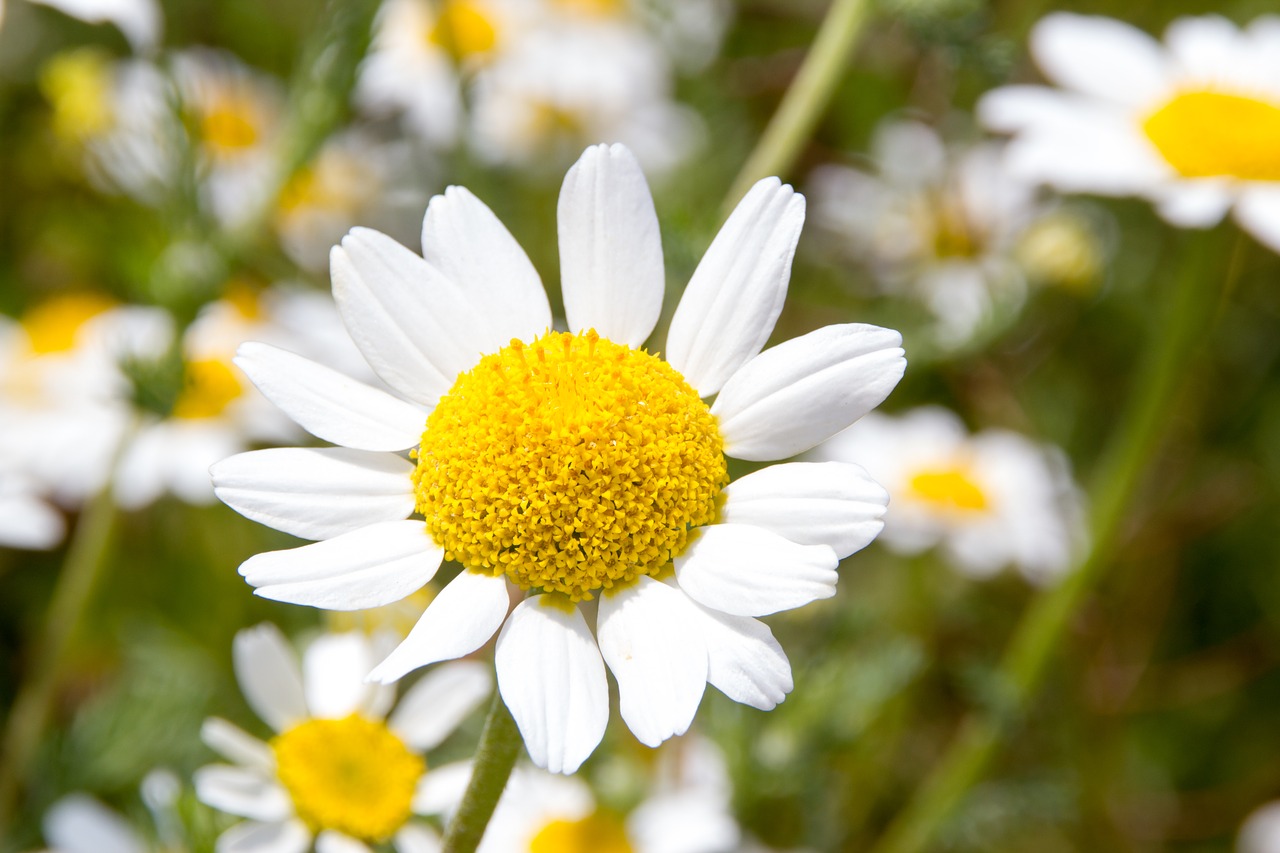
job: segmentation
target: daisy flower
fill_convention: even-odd
[[[441,743],[490,693],[493,679],[482,664],[461,662],[438,668],[409,689],[387,717],[395,700],[393,688],[365,683],[364,677],[379,653],[380,641],[359,633],[327,634],[311,642],[300,662],[275,626],[264,624],[237,634],[233,649],[236,674],[249,705],[277,734],[265,743],[221,718],[207,719],[201,734],[208,746],[233,763],[205,766],[194,777],[197,798],[214,808],[246,818],[220,836],[217,849],[239,853],[303,853],[314,842],[319,853],[367,853],[372,845],[390,842],[399,853],[419,853],[438,849],[438,838],[427,825],[411,819],[419,810],[419,791],[431,774],[421,753]]]
[[[1068,226],[1067,215],[1036,199],[1033,185],[1009,173],[1002,145],[991,143],[949,149],[934,130],[915,121],[883,122],[870,145],[875,173],[833,163],[817,168],[810,176],[810,195],[814,200],[815,220],[841,252],[868,264],[888,292],[905,292],[925,305],[936,319],[935,336],[944,348],[964,344],[981,329],[1015,313],[1024,301],[1028,279],[1049,275],[1088,278],[1099,268],[1098,249],[1082,226],[1076,227],[1076,262],[1054,262],[1066,247],[1044,246],[1045,229],[1059,219],[1059,231]],[[1028,246],[1028,241],[1039,235],[1041,246]]]
[[[1047,79],[1061,87],[1011,86],[990,93],[979,103],[980,118],[993,129],[1014,134],[1010,154],[1015,172],[1066,191],[1141,196],[1154,202],[1163,218],[1180,227],[1212,227],[1232,208],[1238,224],[1268,246],[1280,251],[1280,17],[1263,16],[1243,30],[1220,16],[1178,18],[1167,28],[1163,45],[1137,29],[1113,19],[1054,12],[1038,23],[1031,34],[1031,50]]]
[[[668,742],[657,753],[647,791],[641,802],[624,814],[599,805],[585,781],[520,766],[513,773],[480,842],[478,853],[726,853],[739,849],[742,833],[729,808],[732,791],[722,755],[714,744],[702,738],[689,736]],[[471,770],[468,761],[439,768],[440,783],[424,786],[422,799],[446,814],[456,809]]]
[[[838,561],[875,538],[888,496],[855,465],[775,465],[729,484],[725,456],[758,461],[786,459],[826,439],[878,405],[898,382],[906,366],[897,332],[860,324],[829,326],[761,352],[781,310],[804,211],[804,198],[772,177],[751,188],[708,249],[672,317],[664,361],[641,348],[660,316],[665,280],[657,217],[640,165],[625,146],[589,148],[565,178],[558,205],[561,285],[570,333],[551,331],[551,311],[537,274],[516,241],[481,201],[456,186],[431,201],[424,220],[422,257],[374,231],[356,228],[331,255],[334,297],[356,344],[393,394],[384,393],[277,348],[251,342],[241,347],[237,361],[265,395],[314,435],[342,446],[328,449],[272,449],[234,456],[211,469],[219,498],[248,517],[319,543],[254,556],[239,571],[266,598],[339,610],[385,605],[425,585],[446,557],[464,566],[428,607],[406,640],[370,673],[375,681],[390,682],[417,667],[471,653],[497,633],[498,686],[535,763],[553,771],[573,772],[602,739],[609,712],[606,664],[619,683],[621,716],[640,741],[652,746],[688,728],[708,682],[738,701],[769,710],[792,688],[789,664],[761,616],[834,595]],[[529,593],[508,616],[510,585]]]
[[[936,407],[924,407],[896,417],[874,414],[812,451],[810,457],[822,460],[864,460],[869,472],[893,494],[893,503],[886,515],[882,541],[896,552],[911,555],[939,545],[957,570],[972,577],[987,577],[1011,564],[1032,582],[1046,582],[1067,572],[1082,549],[1081,502],[1061,453],[1010,431],[991,429],[971,436],[955,413]]]

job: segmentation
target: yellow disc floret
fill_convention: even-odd
[[[173,417],[187,419],[202,419],[215,417],[223,413],[230,404],[242,395],[244,388],[233,366],[227,361],[219,359],[202,359],[188,362],[185,367],[184,384],[172,411]]]
[[[600,812],[596,812],[580,820],[557,819],[548,823],[539,830],[529,844],[529,853],[632,853],[633,848],[628,839],[622,822],[614,815]]]
[[[1239,94],[1208,90],[1193,90],[1179,93],[1145,119],[1142,129],[1160,153],[1179,174],[1187,178],[1229,177],[1253,181],[1280,181],[1280,103]]]
[[[314,831],[334,830],[371,843],[389,839],[409,818],[415,789],[426,768],[423,758],[412,751],[383,724],[355,714],[342,719],[311,719],[277,736],[271,743],[275,755],[279,780],[289,793],[299,817]]]
[[[427,420],[414,475],[418,508],[432,535],[449,556],[475,571],[506,575],[519,586],[563,593],[574,600],[590,599],[595,591],[659,572],[686,547],[692,528],[715,521],[718,494],[728,480],[719,428],[705,403],[671,366],[647,353],[602,339],[593,331],[579,335],[551,332],[527,345],[515,341],[462,375]]]
[[[79,333],[87,322],[115,306],[114,301],[103,295],[89,292],[60,295],[46,301],[29,310],[22,320],[22,325],[27,334],[30,349],[33,355],[44,355],[69,352],[75,348]]]
[[[986,495],[973,477],[967,466],[922,470],[910,478],[909,487],[915,498],[934,505],[943,510],[976,512],[985,510],[988,505]]]

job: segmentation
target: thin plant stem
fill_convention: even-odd
[[[102,580],[119,518],[109,483],[87,506],[80,517],[65,563],[57,581],[41,633],[36,643],[23,681],[11,709],[0,745],[0,837],[7,835],[15,805],[42,739],[57,687],[66,665],[71,642],[96,589]]]
[[[1202,261],[1220,259],[1220,253],[1205,250],[1207,241],[1192,240],[1192,251],[1201,253],[1183,264],[1163,322],[1152,328],[1155,338],[1136,379],[1129,404],[1098,467],[1092,497],[1090,552],[1080,567],[1055,587],[1042,592],[1026,610],[1003,657],[999,674],[1006,689],[999,706],[973,714],[963,722],[946,753],[876,845],[872,853],[914,853],[925,849],[970,789],[982,777],[1005,736],[1022,715],[1039,688],[1051,660],[1080,605],[1110,565],[1133,500],[1157,451],[1178,398],[1188,361],[1202,335],[1215,291],[1210,285],[1217,280]],[[1237,258],[1228,266],[1224,290],[1230,291],[1241,266]]]
[[[474,760],[472,775],[458,810],[446,832],[443,849],[444,853],[473,853],[478,846],[514,766],[515,761],[523,744],[519,731],[499,693],[495,691]]]
[[[787,174],[828,105],[842,74],[853,54],[855,45],[869,17],[870,0],[834,0],[829,8],[811,49],[756,146],[745,162],[726,197],[725,212],[729,211],[755,182],[765,177]]]

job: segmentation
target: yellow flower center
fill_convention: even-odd
[[[276,758],[278,778],[291,797],[298,815],[313,831],[334,830],[364,841],[376,843],[388,839],[409,819],[414,792],[427,767],[423,758],[412,751],[383,724],[354,714],[342,719],[311,719],[275,737],[271,743]]]
[[[632,853],[633,848],[628,839],[622,822],[615,815],[599,812],[595,812],[587,817],[576,821],[564,820],[554,820],[547,824],[535,835],[530,844],[528,853]]]
[[[217,359],[204,359],[188,362],[185,367],[184,387],[173,407],[172,414],[175,418],[196,419],[216,417],[222,413],[230,403],[239,397],[243,391],[243,386],[233,366],[228,362]]]
[[[626,0],[555,0],[555,5],[567,12],[573,14],[596,16],[621,16],[626,8]]]
[[[1178,173],[1188,178],[1227,177],[1253,181],[1280,181],[1280,103],[1220,91],[1200,90],[1179,93],[1145,119],[1142,129],[1162,155]]]
[[[978,512],[986,509],[988,505],[987,499],[982,489],[973,479],[967,467],[956,466],[951,468],[944,468],[921,471],[912,476],[909,483],[909,489],[917,499],[936,505],[940,509]]]
[[[27,334],[30,351],[34,356],[69,352],[74,348],[79,331],[87,321],[112,308],[115,304],[110,298],[96,293],[77,293],[59,296],[45,301],[27,312],[22,321],[22,325]]]
[[[658,573],[687,545],[691,529],[716,520],[718,494],[728,480],[719,428],[705,403],[671,366],[650,354],[602,339],[593,331],[578,335],[550,332],[528,345],[515,341],[462,375],[427,420],[414,473],[418,509],[434,539],[454,558],[474,571],[506,576],[520,587],[562,592],[573,600],[590,599],[595,591]]]
[[[108,53],[92,48],[84,48],[56,55],[42,70],[39,82],[41,91],[52,106],[54,131],[60,138],[78,140],[102,134],[113,126],[115,118],[111,93],[112,81],[112,61]]]
[[[497,41],[497,31],[495,25],[485,13],[481,5],[467,0],[446,0],[427,34],[428,42],[442,49],[458,60],[487,53],[493,50]]]
[[[256,145],[261,137],[257,104],[246,94],[227,92],[217,95],[205,109],[201,110],[198,118],[200,139],[217,155],[235,155]]]

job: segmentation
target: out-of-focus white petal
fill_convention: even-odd
[[[43,818],[43,832],[45,839],[57,853],[143,853],[147,848],[143,841],[125,819],[86,794],[70,794],[58,800],[46,812]]]
[[[419,823],[407,823],[394,836],[393,845],[397,853],[439,853],[443,849],[442,841],[436,832],[426,825]]]
[[[493,690],[493,681],[489,666],[478,662],[468,661],[442,665],[429,672],[412,687],[401,699],[388,722],[390,728],[412,747],[421,750],[432,749],[445,739]]]
[[[119,28],[136,52],[145,53],[156,47],[160,38],[163,20],[161,9],[155,0],[32,0],[37,3],[57,9],[66,14],[90,23],[110,22]]]
[[[704,693],[707,676],[707,653],[702,636],[696,628],[690,602],[680,592],[652,578],[642,575],[631,585],[617,591],[601,594],[597,627],[600,652],[618,682],[621,716],[639,741],[653,747],[672,736],[685,733]]]
[[[507,621],[498,639],[495,661],[500,693],[518,726],[531,759],[536,765],[557,773],[574,773],[600,742],[607,724],[609,703],[604,665],[595,641],[578,607],[555,595],[536,595],[518,604]]]
[[[481,357],[485,325],[461,290],[422,258],[384,234],[365,228],[354,228],[330,254],[334,296],[351,337],[380,378],[406,398],[431,407],[454,383],[457,376],[475,365]]]
[[[828,326],[775,346],[748,362],[724,385],[711,410],[719,418],[727,455],[750,460],[783,459],[809,449],[845,428],[881,403],[902,378],[906,364],[899,332],[865,324]]]
[[[808,545],[824,544],[833,548],[840,559],[868,545],[881,530],[890,495],[858,465],[835,462],[772,465],[734,481],[724,491],[725,501],[721,516],[722,522],[747,524],[767,529],[799,544]]]
[[[311,717],[333,719],[345,717],[364,708],[374,687],[365,682],[365,677],[375,663],[369,641],[362,632],[323,634],[308,645],[303,656],[303,682]]]
[[[1165,90],[1169,76],[1163,50],[1155,39],[1134,27],[1113,18],[1058,12],[1042,17],[1030,34],[1031,51],[1046,77],[1062,86],[1104,100],[1135,106],[1147,106]]]
[[[433,768],[420,779],[411,808],[415,813],[425,815],[440,815],[448,817],[459,804],[470,781],[473,763],[469,760],[452,763]]]
[[[294,651],[278,628],[268,622],[237,633],[233,642],[233,661],[237,679],[247,702],[259,717],[278,733],[305,719],[308,714],[300,670]]]
[[[636,850],[666,853],[702,853],[737,850],[741,837],[741,831],[732,816],[724,799],[699,792],[673,790],[660,793],[645,800],[626,818],[627,833]]]
[[[218,837],[215,853],[304,853],[311,847],[312,835],[303,822],[297,819],[268,823],[245,822],[232,827]]]
[[[316,540],[329,539],[373,524],[402,520],[413,513],[415,500],[412,479],[413,464],[396,455],[341,448],[273,448],[238,454],[215,464],[210,470],[216,496],[230,507],[250,519],[301,538]]]
[[[288,794],[276,780],[261,773],[238,767],[214,764],[202,767],[195,772],[193,779],[196,795],[200,801],[221,811],[240,816],[263,821],[277,821],[287,819],[293,812],[293,806]]]
[[[759,616],[797,607],[818,599],[830,597],[835,593],[838,560],[833,550],[826,545],[808,546],[799,545],[767,530],[742,524],[720,524],[701,528],[697,537],[674,562],[676,575],[681,588],[695,601],[712,609],[735,615]]]
[[[528,341],[550,328],[552,321],[550,307],[539,276],[525,253],[507,229],[486,205],[465,188],[452,186],[430,200],[424,220],[422,237],[424,258],[458,286],[482,314],[491,336],[483,344],[500,348],[514,338]]]
[[[714,393],[746,362],[761,351],[770,336],[783,305],[790,276],[792,260],[804,220],[804,198],[774,177],[759,181],[740,202],[716,236],[693,275],[672,318],[668,336],[666,358],[703,397]]]
[[[1182,228],[1209,228],[1220,222],[1230,208],[1233,200],[1233,191],[1226,180],[1190,180],[1176,179],[1155,193],[1159,213],[1168,222]]]
[[[260,596],[274,600],[335,610],[355,610],[381,606],[401,599],[420,588],[433,577],[443,559],[444,551],[432,539],[421,522],[410,520],[375,524],[335,538],[294,549],[260,553],[241,565],[240,572]]]
[[[315,853],[370,853],[370,848],[366,844],[339,832],[327,830],[320,832],[315,841]]]
[[[594,328],[601,336],[636,348],[650,335],[661,311],[665,277],[659,227],[650,191],[637,159],[624,145],[598,145],[588,148],[567,174],[562,186],[557,209],[562,286],[567,322],[573,332]]]
[[[274,754],[267,744],[231,723],[220,718],[213,717],[205,720],[201,729],[201,738],[206,745],[226,758],[236,763],[265,773],[270,772],[275,765]]]
[[[370,673],[369,679],[386,683],[395,681],[411,670],[428,664],[460,657],[474,651],[490,639],[502,624],[510,605],[505,577],[463,571],[434,598],[404,641]]]
[[[328,367],[282,349],[261,342],[246,342],[239,347],[235,362],[266,397],[294,421],[314,436],[342,446],[371,451],[400,451],[419,444],[427,413],[422,409]]]
[[[1263,185],[1253,185],[1245,189],[1235,207],[1235,217],[1242,227],[1265,245],[1274,251],[1280,252],[1280,188]]]

